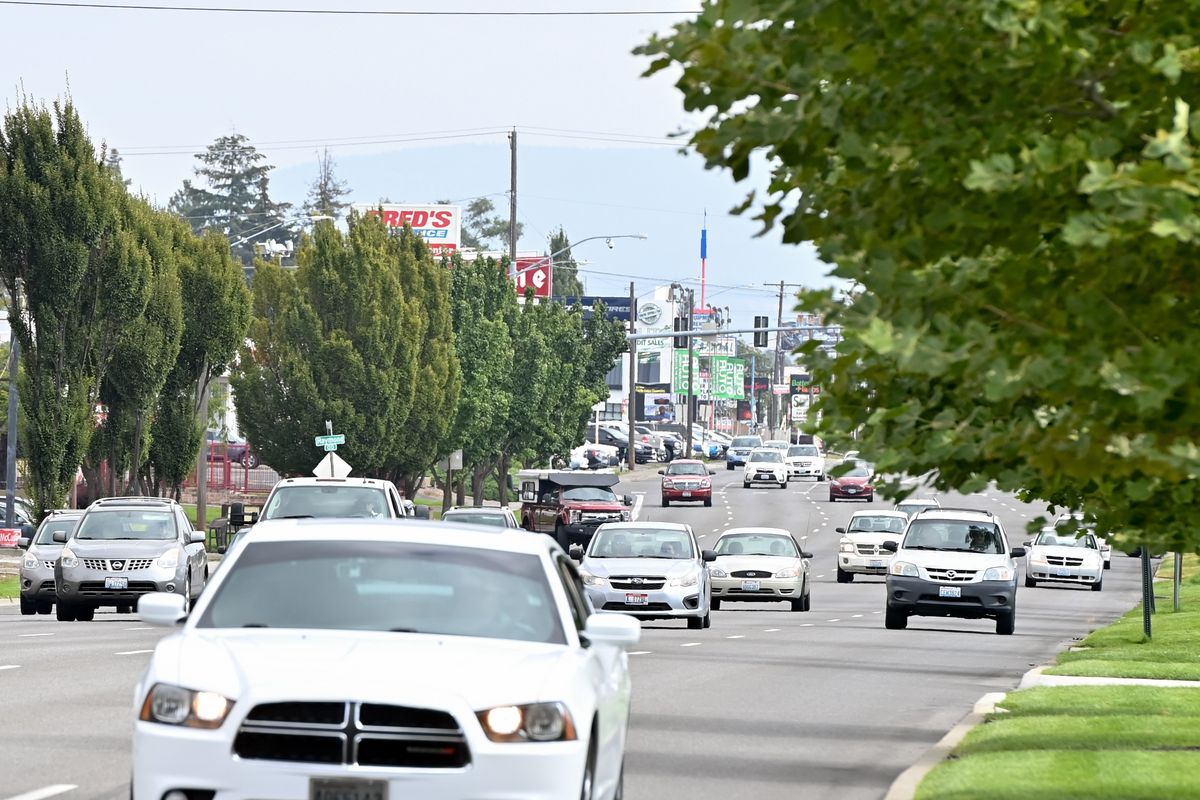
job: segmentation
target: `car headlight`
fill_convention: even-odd
[[[986,570],[983,576],[983,580],[988,581],[1011,581],[1014,577],[1014,570],[1006,566],[1004,567],[993,567]]]
[[[477,717],[487,737],[494,742],[530,742],[571,741],[577,738],[575,727],[569,712],[561,702],[503,706],[477,712]]]
[[[699,578],[699,572],[693,572],[683,576],[677,577],[670,580],[668,585],[674,587],[688,587],[697,585]]]
[[[631,512],[628,508],[624,510],[622,510],[621,515],[622,521],[628,522],[632,520]]]
[[[143,703],[139,719],[143,721],[195,728],[214,729],[220,727],[234,705],[233,701],[217,693],[206,691],[195,691],[170,684],[158,683],[151,689]]]
[[[161,556],[157,561],[157,566],[164,568],[176,568],[179,564],[179,554],[177,548],[173,548]]]
[[[714,567],[710,567],[709,570],[710,577],[717,578],[728,578],[728,573],[723,569]]]
[[[774,577],[778,579],[793,579],[799,576],[800,570],[796,568],[788,568],[775,573]]]
[[[608,586],[608,579],[604,577],[594,575],[591,573],[584,570],[580,570],[580,576],[583,583],[588,586]]]
[[[30,552],[25,552],[22,562],[22,568],[27,569],[34,569],[38,567],[40,559]]]
[[[1033,555],[1031,558],[1031,562],[1035,564],[1046,565],[1047,563],[1045,556]]]
[[[662,483],[662,487],[668,489],[673,488],[674,484],[672,480],[668,479],[664,479]]]
[[[842,553],[854,553],[856,550],[855,546],[852,542],[846,541],[842,541],[839,546],[839,551]]]
[[[61,566],[65,568],[73,568],[78,566],[79,562],[78,558],[69,547],[64,547],[61,552],[60,561]]]
[[[841,483],[838,479],[834,478],[830,480],[831,487],[841,488]]]
[[[707,479],[700,480],[700,488],[711,488],[711,480]]]
[[[904,562],[898,561],[891,564],[889,569],[890,574],[900,576],[919,577],[919,572],[915,564],[908,562]]]

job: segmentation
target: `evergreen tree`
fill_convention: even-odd
[[[129,187],[132,181],[124,177],[121,166],[122,158],[115,147],[110,150],[109,149],[103,159],[106,166],[118,181],[125,187]]]
[[[463,211],[462,247],[480,250],[508,250],[510,225],[508,217],[497,215],[492,198],[480,197],[474,199]],[[523,225],[517,222],[517,237],[519,241],[523,229]]]
[[[327,147],[318,157],[318,174],[310,185],[307,198],[303,206],[303,211],[307,217],[322,215],[329,216],[339,219],[350,205],[344,198],[352,192],[346,182],[335,175],[335,164]]]
[[[565,252],[554,257],[552,287],[555,296],[571,298],[583,296],[585,290],[578,276],[578,266],[570,250],[568,237],[564,230],[562,227],[549,238],[549,253],[558,253],[565,248]]]

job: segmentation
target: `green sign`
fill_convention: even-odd
[[[715,399],[740,400],[745,399],[744,385],[745,364],[743,359],[724,356],[715,356],[703,357],[693,355],[693,374],[697,382],[697,396]],[[688,394],[687,363],[687,350],[677,349],[673,361],[672,392],[678,394]],[[706,381],[704,372],[709,375]]]
[[[345,436],[341,434],[325,435],[315,437],[315,446],[322,447],[327,451],[333,452],[337,446],[345,443]]]

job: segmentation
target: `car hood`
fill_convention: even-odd
[[[69,546],[75,555],[81,557],[102,557],[106,558],[123,557],[156,557],[177,546],[177,540],[135,540],[131,539],[93,540],[73,538],[69,541]]]
[[[40,560],[56,560],[60,555],[63,548],[62,544],[39,544],[30,546],[27,552],[31,555]]]
[[[1057,545],[1034,545],[1028,548],[1029,555],[1079,558],[1080,557],[1087,558],[1089,554],[1096,558],[1100,558],[1100,551],[1076,547]]]
[[[896,555],[897,560],[909,562],[938,569],[979,570],[1008,563],[1008,556],[1004,554],[994,554],[942,551],[929,551],[902,549]]]
[[[235,699],[246,694],[299,700],[336,699],[425,704],[446,706],[462,700],[475,709],[517,702],[528,702],[549,699],[544,692],[556,692],[556,674],[572,674],[566,662],[574,653],[568,646],[467,637],[353,631],[192,629],[161,641],[156,650],[155,668],[171,667],[156,677],[185,686],[204,687]]]
[[[728,572],[746,570],[762,570],[774,573],[787,568],[799,568],[802,564],[802,560],[791,556],[732,555],[724,555],[718,557],[712,566]]]
[[[787,464],[776,462],[747,462],[745,466],[746,471],[751,471],[760,470],[765,471],[778,470],[784,468]]]
[[[856,476],[852,477],[846,476],[841,477],[837,477],[830,479],[835,483],[841,485],[853,485],[864,486],[869,484],[871,479],[868,477],[860,477]]]
[[[903,535],[902,533],[879,531],[856,531],[851,533],[842,534],[842,538],[856,544],[879,544],[885,541],[899,541]]]
[[[626,508],[622,503],[616,502],[590,501],[568,501],[562,502],[562,507],[572,510],[589,511],[604,511],[608,512],[617,511],[621,511]]]
[[[671,578],[694,572],[697,568],[697,562],[692,559],[628,558],[586,558],[582,563],[582,568],[594,575],[601,577],[620,575],[656,576]]]

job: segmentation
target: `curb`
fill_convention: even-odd
[[[984,721],[987,715],[995,712],[997,703],[1004,699],[1007,693],[996,692],[983,695],[975,704],[972,711],[966,715],[916,762],[900,774],[891,785],[883,800],[911,800],[924,777],[935,767],[950,756],[953,751],[972,728]]]
[[[1073,676],[1048,675],[1042,674],[1050,666],[1040,666],[1025,673],[1018,687],[1019,690],[1040,686],[1053,687],[1076,686],[1112,686],[1116,685],[1149,686],[1168,688],[1200,688],[1200,681],[1169,679],[1161,679]]]

